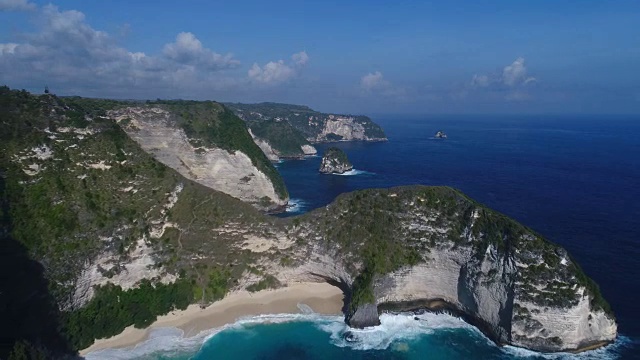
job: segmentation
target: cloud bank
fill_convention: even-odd
[[[287,63],[283,60],[271,61],[262,66],[260,66],[256,63],[250,68],[247,74],[249,79],[255,82],[267,85],[279,84],[288,81],[298,75],[299,71],[308,63],[309,57],[305,51],[304,51],[291,55],[291,62]]]
[[[277,85],[295,78],[310,60],[309,55],[304,51],[292,55],[290,61],[272,61],[262,66],[255,64],[248,71],[248,78],[234,70],[241,66],[241,62],[230,53],[221,53],[207,47],[193,32],[180,32],[153,54],[128,50],[118,43],[118,37],[92,27],[82,12],[74,10],[62,10],[51,4],[38,8],[25,0],[0,0],[0,10],[11,11],[34,10],[33,21],[36,30],[30,33],[18,33],[12,42],[0,43],[0,76],[7,85],[17,84],[21,87],[40,88],[47,84],[55,91],[60,90],[88,95],[126,97],[148,97],[165,96],[211,98],[212,93],[245,92],[259,84]]]
[[[493,93],[502,93],[505,100],[521,101],[531,98],[527,88],[537,81],[536,78],[528,75],[528,70],[525,64],[525,59],[522,57],[518,57],[510,64],[504,67],[500,73],[490,74],[474,74],[469,85],[473,89],[483,89]]]

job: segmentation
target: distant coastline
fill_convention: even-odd
[[[301,313],[298,304],[303,303],[319,314],[341,314],[341,309],[343,305],[343,294],[341,290],[331,285],[324,283],[296,283],[287,287],[273,290],[266,290],[254,293],[246,291],[235,292],[203,309],[194,304],[183,310],[160,316],[152,325],[144,329],[137,329],[132,326],[127,327],[122,333],[109,338],[96,340],[91,346],[79,352],[82,357],[92,352],[112,348],[123,348],[132,347],[148,339],[151,330],[155,328],[168,327],[175,327],[181,329],[184,333],[184,337],[193,337],[204,331],[230,324],[242,317],[269,314]]]

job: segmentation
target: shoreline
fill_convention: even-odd
[[[224,298],[203,309],[197,304],[191,304],[184,310],[179,310],[160,316],[148,327],[144,329],[135,329],[132,324],[119,334],[109,338],[95,340],[91,346],[79,352],[82,357],[92,352],[112,348],[124,348],[133,347],[147,340],[151,331],[156,328],[169,327],[174,327],[182,330],[185,338],[196,336],[203,331],[212,329],[236,322],[241,317],[271,314],[289,314],[302,313],[297,304],[302,303],[307,305],[317,313],[328,315],[342,315],[343,295],[341,290],[334,286],[324,283],[304,283],[293,283],[287,287],[271,290],[265,290],[253,293],[244,290],[231,293]]]

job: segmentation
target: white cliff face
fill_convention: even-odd
[[[541,307],[532,303],[516,299],[516,303],[526,310],[528,317],[515,316],[512,325],[512,341],[514,345],[525,347],[543,347],[554,343],[557,339],[561,339],[565,348],[574,349],[590,344],[606,341],[613,341],[617,333],[617,325],[611,318],[602,311],[593,311],[590,306],[591,298],[584,294],[584,288],[578,289],[582,295],[579,302],[576,306],[568,308],[555,308]],[[555,350],[551,346],[549,350]]]
[[[171,227],[179,229],[176,225],[167,220],[168,211],[177,203],[179,196],[183,189],[183,184],[179,183],[172,192],[166,194],[167,198],[160,211],[159,218],[149,219],[151,225],[148,237],[146,234],[139,238],[134,245],[127,249],[125,254],[119,254],[113,249],[102,252],[91,261],[86,263],[79,277],[75,280],[73,296],[69,303],[64,305],[68,309],[75,309],[84,305],[93,298],[95,286],[101,286],[110,283],[116,284],[126,290],[136,287],[139,282],[144,279],[154,279],[166,284],[174,282],[177,276],[168,272],[164,267],[157,264],[156,251],[152,246],[152,242],[162,237],[166,229]],[[121,237],[120,232],[127,227],[114,230],[111,237],[99,238],[105,244],[111,242],[113,237]]]
[[[428,260],[424,263],[385,275],[375,282],[374,291],[378,304],[389,303],[403,303],[420,300],[443,300],[457,309],[481,321],[483,326],[490,330],[497,342],[544,351],[558,351],[579,349],[586,346],[613,341],[618,333],[615,321],[601,310],[593,310],[590,305],[590,296],[582,295],[577,305],[565,307],[541,306],[521,300],[514,296],[513,286],[517,286],[513,280],[518,277],[518,268],[513,260],[496,257],[496,251],[490,247],[483,259],[479,261],[473,258],[471,252],[460,248],[454,250],[442,249],[432,249],[428,254]],[[579,292],[584,294],[584,288],[579,288]]]
[[[301,149],[306,156],[316,155],[317,153],[317,149],[314,147],[310,145],[303,145],[302,144]]]
[[[366,139],[364,126],[354,121],[354,117],[348,117],[336,116],[331,115],[326,121],[322,130],[315,140],[316,141],[326,141],[327,135],[334,134],[342,137],[342,141],[358,140],[362,140]]]
[[[232,153],[222,149],[202,147],[194,148],[183,130],[174,126],[169,121],[169,113],[161,108],[128,108],[110,112],[110,114],[135,141],[147,152],[151,154],[160,162],[174,169],[187,178],[213,189],[230,195],[239,199],[262,207],[265,197],[278,206],[286,205],[287,200],[279,198],[272,183],[268,177],[254,166],[250,158],[239,150]]]
[[[279,160],[279,156],[277,153],[266,140],[261,139],[256,137],[250,129],[248,129],[249,132],[254,142],[260,148],[270,161],[277,161]]]

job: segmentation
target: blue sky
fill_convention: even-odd
[[[56,94],[122,98],[181,98],[247,102],[272,101],[305,104],[322,111],[370,113],[640,113],[640,1],[419,1],[274,1],[58,1],[0,0],[0,83],[40,93],[46,83]]]

